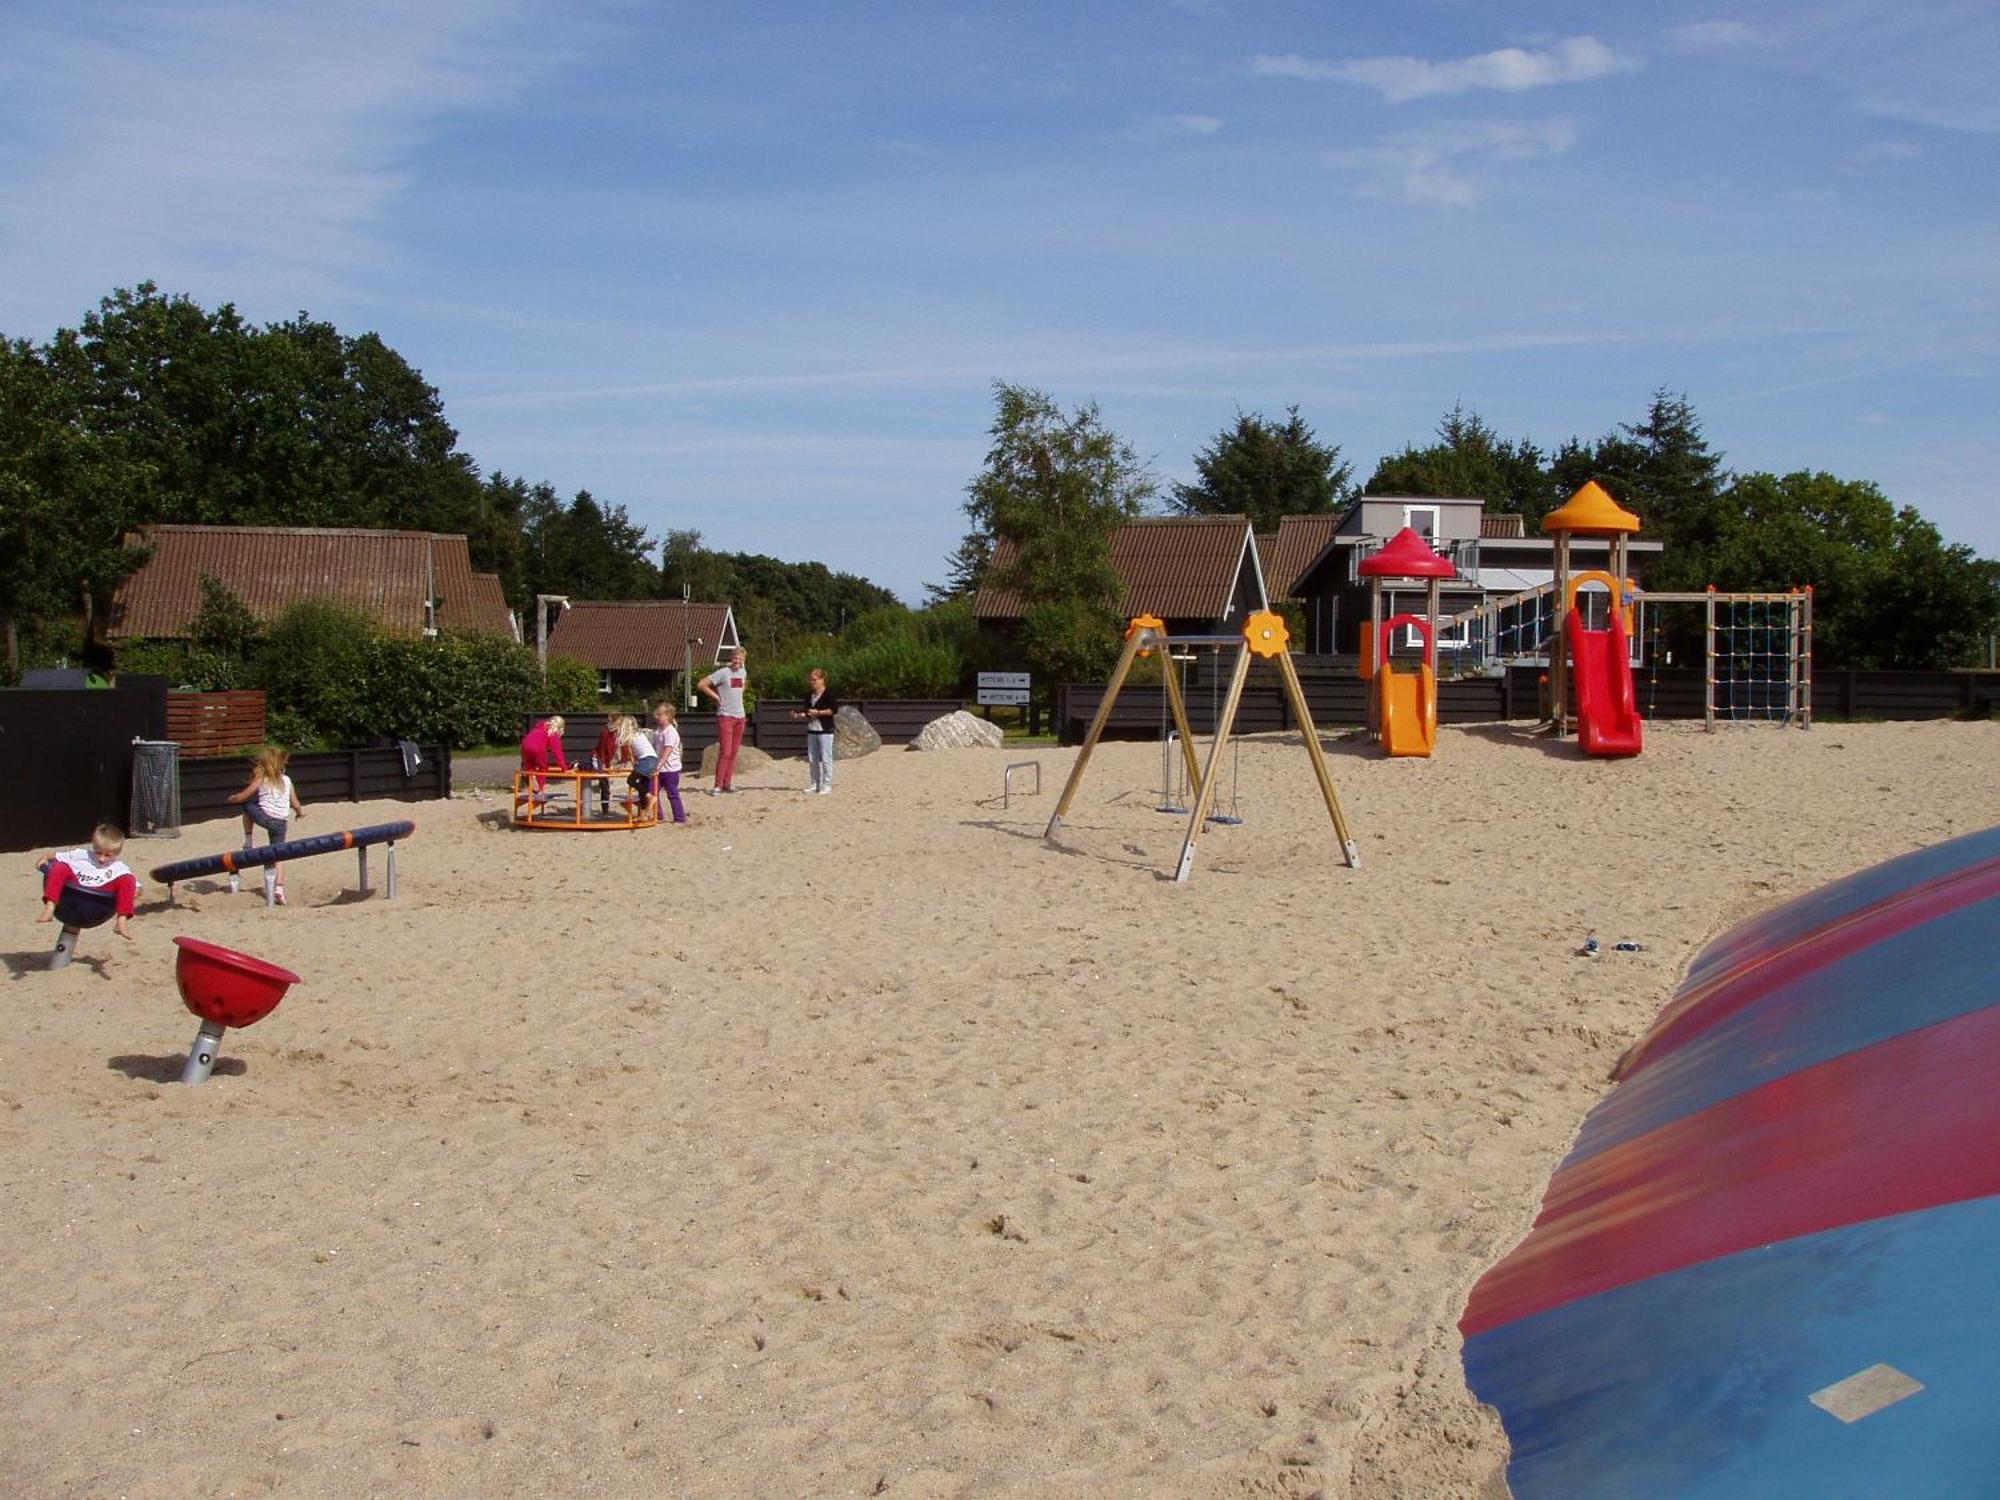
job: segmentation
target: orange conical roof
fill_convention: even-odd
[[[1560,507],[1543,518],[1542,529],[1549,533],[1580,533],[1589,534],[1638,533],[1642,526],[1636,515],[1624,509],[1595,481],[1588,481]]]
[[[1457,574],[1454,565],[1432,549],[1413,528],[1405,526],[1378,551],[1361,562],[1357,571],[1363,577],[1450,578]]]

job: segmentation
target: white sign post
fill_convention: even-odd
[[[1031,678],[1028,672],[979,672],[977,676],[977,703],[982,706],[1023,706],[1029,704],[1031,696]]]

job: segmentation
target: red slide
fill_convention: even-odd
[[[1574,680],[1579,742],[1587,755],[1610,757],[1638,755],[1642,748],[1642,728],[1636,705],[1625,627],[1619,610],[1612,609],[1607,630],[1586,629],[1579,611],[1571,610],[1566,617],[1565,630]]]

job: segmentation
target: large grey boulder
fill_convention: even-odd
[[[747,771],[759,771],[774,764],[773,758],[766,752],[746,743],[739,748],[736,769],[739,775]],[[698,776],[712,781],[719,758],[720,748],[718,744],[711,743],[703,749]]]
[[[910,748],[916,750],[936,750],[954,748],[1001,748],[1004,744],[1004,734],[999,726],[963,710],[959,710],[931,721],[910,743]]]
[[[856,759],[879,750],[882,745],[882,739],[857,708],[843,706],[837,710],[834,720],[834,757],[836,761]]]

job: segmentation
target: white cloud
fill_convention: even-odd
[[[1493,122],[1409,134],[1366,147],[1330,152],[1326,159],[1331,165],[1360,171],[1373,180],[1373,191],[1430,207],[1461,208],[1477,205],[1486,195],[1482,169],[1498,162],[1553,157],[1571,151],[1579,135],[1574,122],[1560,118],[1532,123]]]
[[[1619,53],[1591,36],[1568,38],[1544,50],[1506,48],[1466,58],[1438,62],[1406,55],[1320,61],[1295,54],[1255,56],[1249,62],[1254,76],[1349,83],[1370,89],[1391,103],[1478,91],[1518,92],[1560,84],[1585,82],[1632,71],[1644,66],[1639,59]]]
[[[14,208],[0,223],[0,261],[10,265],[10,288],[0,308],[15,333],[38,335],[37,319],[66,323],[108,289],[152,276],[166,289],[292,306],[396,262],[392,214],[412,184],[407,162],[439,120],[511,94],[560,55],[549,36],[522,36],[522,11],[509,0],[444,0],[418,9],[223,0],[167,14],[132,5],[108,25],[102,13],[12,28],[10,60],[0,67],[13,150],[0,170],[0,195]]]
[[[1691,56],[1760,49],[1776,44],[1778,38],[1772,33],[1739,20],[1730,19],[1699,22],[1673,28],[1667,34],[1669,48]]]
[[[1916,143],[1903,140],[1881,140],[1865,143],[1851,153],[1850,160],[1856,166],[1869,166],[1888,163],[1899,163],[1920,160],[1925,156],[1924,148]]]
[[[1670,51],[1695,56],[1734,56],[1767,68],[1825,81],[1846,92],[1859,112],[1911,123],[1979,134],[2000,133],[2000,94],[1992,85],[2000,70],[2000,11],[1987,0],[1928,0],[1921,5],[1899,0],[1844,0],[1838,5],[1794,12],[1781,26],[1754,25],[1735,20],[1706,21],[1671,29],[1664,38]]]
[[[1223,128],[1225,122],[1221,117],[1198,113],[1176,113],[1170,114],[1141,116],[1136,118],[1126,133],[1130,138],[1142,140],[1159,140],[1183,138],[1203,138],[1213,136]]]

